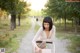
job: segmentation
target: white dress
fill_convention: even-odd
[[[54,44],[55,40],[55,37],[56,29],[54,25],[53,25],[52,29],[50,31],[49,36],[51,36],[47,38],[47,36],[45,32],[45,30],[44,32],[42,27],[40,27],[38,31],[34,37],[32,41],[33,46],[37,48],[38,47],[36,43],[37,40],[48,41],[49,42],[53,42],[53,44],[46,44],[46,48],[51,48],[52,49],[52,53],[55,53],[55,42]]]

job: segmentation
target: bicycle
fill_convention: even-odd
[[[44,48],[44,50],[43,48],[41,53],[52,53],[51,50],[52,49],[48,49]],[[38,40],[40,41],[36,41],[36,43],[42,43],[42,41]],[[52,44],[53,44],[53,42],[47,42],[45,43]],[[34,53],[36,53],[35,50],[35,46],[34,49]]]

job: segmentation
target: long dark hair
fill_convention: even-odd
[[[44,24],[45,23],[49,23],[49,32],[52,28],[53,24],[51,17],[45,17],[43,20],[42,26],[43,24],[43,31],[45,29]]]

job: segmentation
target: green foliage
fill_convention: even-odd
[[[0,8],[3,10],[5,10],[11,14],[16,14],[24,12],[24,8],[26,7],[29,7],[28,3],[18,0],[0,0]],[[26,8],[28,9],[30,8]],[[30,10],[28,10],[28,11],[29,11]]]
[[[49,0],[46,5],[45,4],[46,9],[44,9],[44,13],[45,11],[47,15],[52,16],[52,17],[57,16],[57,18],[63,18],[67,17],[67,20],[69,17],[69,19],[73,17],[79,17],[80,15],[80,9],[79,5],[80,7],[80,2],[70,2],[72,3],[68,2],[65,2],[65,0]]]
[[[19,1],[17,6],[17,10],[18,14],[24,13],[27,12],[27,14],[29,10],[30,12],[30,9],[28,8],[30,5],[28,3]]]
[[[0,0],[0,5],[1,9],[5,10],[10,13],[13,14],[11,13],[15,14],[13,13],[17,14],[16,13],[17,4],[19,0]]]

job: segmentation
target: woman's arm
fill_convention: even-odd
[[[56,33],[56,27],[54,25],[53,28],[52,38],[51,38],[53,42],[52,47],[52,51],[55,53],[55,45]]]
[[[53,30],[51,39],[52,39],[53,42],[55,42],[56,31],[56,27],[54,26],[53,25]]]
[[[36,43],[36,41],[39,37],[40,36],[43,29],[42,28],[41,26],[38,31],[34,37],[32,41],[33,46],[36,46],[34,47],[39,48]]]

